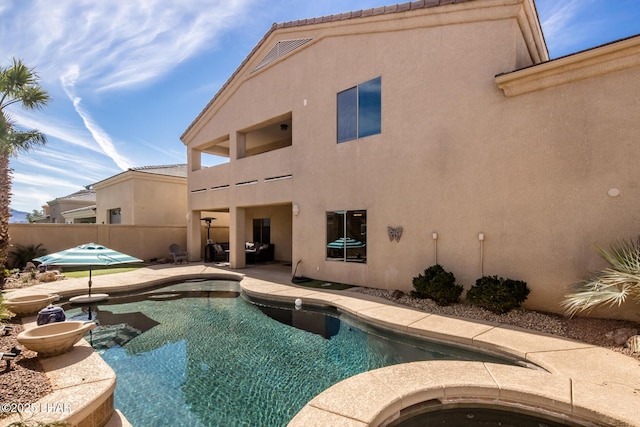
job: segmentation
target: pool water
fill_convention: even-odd
[[[66,306],[67,319],[95,319],[99,326],[85,337],[117,374],[115,404],[135,426],[285,426],[308,401],[335,383],[361,372],[408,361],[437,359],[498,361],[492,357],[414,339],[406,339],[361,325],[343,315],[327,315],[312,311],[267,307],[249,302],[242,296],[237,282],[223,281],[183,282],[140,294],[108,300],[96,306]]]
[[[547,418],[542,418],[537,415],[497,408],[479,407],[455,407],[451,408],[446,408],[421,414],[404,421],[391,423],[390,426],[397,427],[449,426],[454,427],[462,426],[469,427],[556,427],[577,426],[577,424],[570,423],[567,421],[558,422]]]

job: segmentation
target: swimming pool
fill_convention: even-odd
[[[335,383],[364,371],[408,361],[437,359],[499,361],[492,357],[455,348],[404,337],[369,327],[341,314],[287,309],[253,304],[243,299],[237,281],[190,281],[120,298],[114,297],[103,304],[89,307],[65,307],[68,319],[96,319],[100,326],[86,337],[118,375],[114,406],[122,411],[133,425],[155,426],[178,425],[203,426],[284,426],[312,398]]]

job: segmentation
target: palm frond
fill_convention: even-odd
[[[4,68],[0,68],[0,110],[2,110],[7,106],[19,102],[24,109],[38,109],[46,105],[50,98],[48,94],[38,84],[39,77],[33,68],[29,68],[20,60],[13,58],[11,66]]]
[[[589,311],[598,306],[619,306],[626,300],[628,296],[635,293],[637,297],[639,290],[636,283],[635,291],[632,283],[618,281],[606,282],[606,278],[600,275],[594,275],[587,280],[578,284],[574,284],[571,291],[565,295],[565,299],[561,304],[563,311],[570,316],[583,311]]]
[[[636,240],[630,239],[629,241],[623,240],[619,240],[615,245],[611,245],[608,250],[596,245],[595,249],[598,254],[610,264],[613,269],[623,272],[634,274],[640,274],[640,235]]]
[[[37,146],[46,144],[47,140],[44,134],[34,129],[30,130],[19,130],[9,116],[3,112],[0,115],[0,155],[8,157],[29,151]]]

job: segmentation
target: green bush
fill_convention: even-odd
[[[441,265],[437,264],[426,269],[423,274],[413,278],[413,285],[416,290],[412,292],[412,296],[419,298],[427,298],[432,300],[441,306],[445,306],[458,302],[464,286],[455,284],[455,277],[451,272],[447,272]]]
[[[520,306],[526,299],[531,290],[527,286],[526,282],[518,280],[506,279],[496,276],[485,276],[476,280],[476,283],[467,291],[466,298],[471,304],[479,306],[494,313],[501,314],[509,311]]]
[[[14,249],[9,253],[9,257],[12,263],[12,266],[21,270],[24,269],[27,263],[32,261],[35,258],[40,257],[47,254],[47,250],[41,244],[37,244],[23,245],[17,244]]]

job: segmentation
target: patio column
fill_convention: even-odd
[[[189,261],[197,261],[201,260],[201,227],[200,223],[201,211],[191,211],[187,216],[187,248],[186,250],[189,254]],[[174,242],[177,243],[181,242]]]
[[[241,159],[246,157],[246,135],[247,134],[238,132],[236,135],[236,152],[235,150],[236,155],[235,159]]]
[[[246,266],[245,245],[245,235],[246,213],[245,208],[236,207],[230,208],[230,237],[230,248],[229,259],[231,268],[243,268]]]

